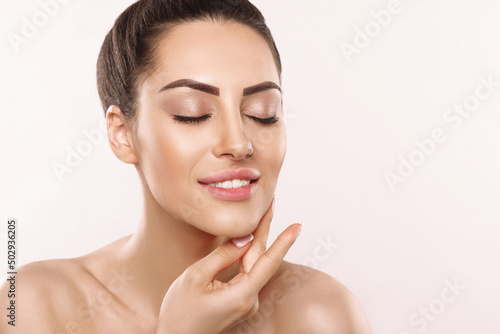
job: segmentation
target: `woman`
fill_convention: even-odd
[[[281,260],[300,233],[301,224],[290,225],[266,251],[266,243],[275,203],[273,196],[285,153],[286,144],[282,105],[280,56],[261,13],[247,1],[141,0],[129,7],[117,20],[104,42],[99,56],[97,73],[99,94],[106,114],[109,143],[114,154],[122,161],[136,167],[143,186],[143,214],[136,233],[80,258],[39,262],[27,265],[19,270],[19,309],[16,329],[2,321],[0,328],[2,333],[353,333],[370,333],[363,311],[349,291],[335,279],[318,271]],[[1,294],[4,299],[8,289],[4,287]]]

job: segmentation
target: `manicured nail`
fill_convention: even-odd
[[[300,225],[299,236],[305,224],[305,222],[299,222]]]
[[[250,234],[250,235],[242,237],[237,238],[233,238],[232,241],[235,246],[239,248],[241,248],[248,244],[248,243],[254,239],[254,238],[253,234]]]

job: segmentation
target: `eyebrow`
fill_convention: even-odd
[[[220,88],[213,86],[193,80],[187,79],[181,79],[168,84],[159,90],[158,93],[162,92],[169,89],[181,87],[186,87],[208,93],[216,96],[220,96]],[[282,92],[281,88],[278,85],[271,81],[267,81],[243,89],[243,96],[246,96],[270,89],[277,89],[281,94]]]
[[[175,81],[165,86],[158,91],[158,93],[165,91],[165,90],[180,87],[187,87],[214,95],[219,96],[220,92],[219,88],[206,84],[197,81],[186,79],[182,79]]]
[[[243,96],[247,96],[253,94],[263,91],[271,89],[277,89],[281,94],[282,92],[281,88],[278,85],[273,82],[269,81],[268,81],[249,87],[245,88],[243,91]]]

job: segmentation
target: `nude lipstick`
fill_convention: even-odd
[[[227,169],[216,173],[202,179],[198,180],[199,184],[212,195],[217,198],[224,200],[235,201],[248,199],[255,193],[260,175],[257,171],[246,168],[241,168],[239,169]]]

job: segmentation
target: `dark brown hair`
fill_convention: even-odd
[[[101,103],[105,112],[112,104],[120,107],[126,117],[133,117],[136,111],[137,91],[139,85],[154,69],[155,49],[160,38],[171,28],[176,25],[200,20],[219,21],[223,22],[234,21],[245,25],[251,28],[263,37],[269,45],[276,64],[279,75],[281,76],[281,59],[273,38],[262,14],[253,4],[246,0],[140,0],[129,7],[117,18],[112,28],[105,38],[97,61],[97,85]]]

